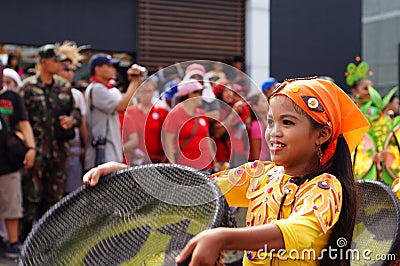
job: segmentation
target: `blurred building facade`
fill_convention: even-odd
[[[23,0],[3,2],[3,19],[9,22],[10,27],[3,27],[0,36],[0,44],[13,44],[37,47],[45,43],[73,40],[80,44],[90,44],[93,50],[109,52],[126,57],[126,66],[133,61],[145,65],[152,71],[178,62],[189,60],[212,60],[227,61],[234,56],[241,56],[245,58],[246,71],[258,86],[270,75],[280,79],[311,75],[320,75],[331,76],[340,85],[345,88],[344,75],[346,65],[358,56],[369,62],[378,86],[388,86],[396,82],[398,55],[394,47],[398,47],[400,27],[396,27],[400,20],[398,13],[400,2],[396,0],[379,1],[373,0],[298,1],[286,0],[177,0],[173,1],[163,0],[90,0],[86,1],[72,0],[39,0],[35,1]],[[389,37],[375,38],[375,44],[370,44],[377,29],[381,35],[387,32]],[[394,4],[384,4],[390,1]],[[390,44],[390,49],[385,49]]]
[[[371,0],[363,0],[362,11],[362,24],[363,28],[362,35],[362,59],[368,63],[370,69],[374,74],[370,77],[376,87],[384,94],[391,88],[400,83],[400,68],[399,64],[400,56],[400,1],[396,0],[387,0],[383,1]]]

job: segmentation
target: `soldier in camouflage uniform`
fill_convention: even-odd
[[[32,169],[24,171],[23,176],[24,215],[22,232],[21,236],[24,240],[31,229],[34,218],[39,218],[46,210],[62,198],[64,191],[64,185],[66,178],[66,166],[69,148],[68,145],[68,140],[61,140],[57,132],[80,126],[81,120],[81,115],[79,110],[75,104],[71,91],[71,85],[65,80],[55,75],[60,69],[61,65],[60,61],[66,58],[62,54],[58,54],[56,45],[48,44],[39,48],[39,54],[38,71],[37,75],[25,79],[23,83],[22,90],[30,122],[33,128],[37,151],[35,164]]]

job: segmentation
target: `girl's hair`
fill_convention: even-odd
[[[334,254],[337,259],[335,260],[329,257],[330,252],[324,252],[325,255],[320,263],[322,265],[350,265],[350,259],[347,250],[351,248],[351,244],[357,211],[357,190],[352,167],[351,156],[347,143],[343,135],[339,135],[335,152],[331,159],[326,163],[314,171],[303,176],[295,181],[298,186],[299,186],[308,180],[310,180],[319,175],[326,173],[332,174],[340,181],[342,188],[342,204],[339,219],[333,228],[327,248],[336,249],[338,253]],[[296,111],[303,114],[311,120],[315,128],[322,128],[324,125],[318,123],[314,120],[298,106],[293,102]],[[346,239],[347,245],[343,247],[337,245],[338,239],[342,238]],[[321,146],[322,152],[326,149],[330,141],[328,141]]]
[[[16,71],[18,71],[19,58],[17,55],[11,53],[11,54],[8,55],[7,63],[6,67],[9,68],[11,68],[15,70]],[[12,61],[15,57],[16,58],[18,62],[18,64],[15,66],[13,66],[11,65]]]
[[[183,95],[185,96],[176,96],[174,103],[174,105],[175,105],[182,102],[187,100],[188,99],[188,95]]]
[[[395,94],[393,94],[389,101],[389,103],[391,103],[395,100],[393,99],[400,98]]]

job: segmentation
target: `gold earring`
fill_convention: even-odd
[[[321,160],[324,155],[324,153],[321,148],[322,147],[319,147],[317,153],[317,157]]]

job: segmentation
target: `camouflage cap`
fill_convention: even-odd
[[[38,52],[38,56],[42,59],[46,59],[53,58],[57,60],[58,61],[62,61],[68,58],[64,55],[60,53],[57,53],[57,50],[58,46],[54,44],[47,44],[42,46],[40,46]]]

